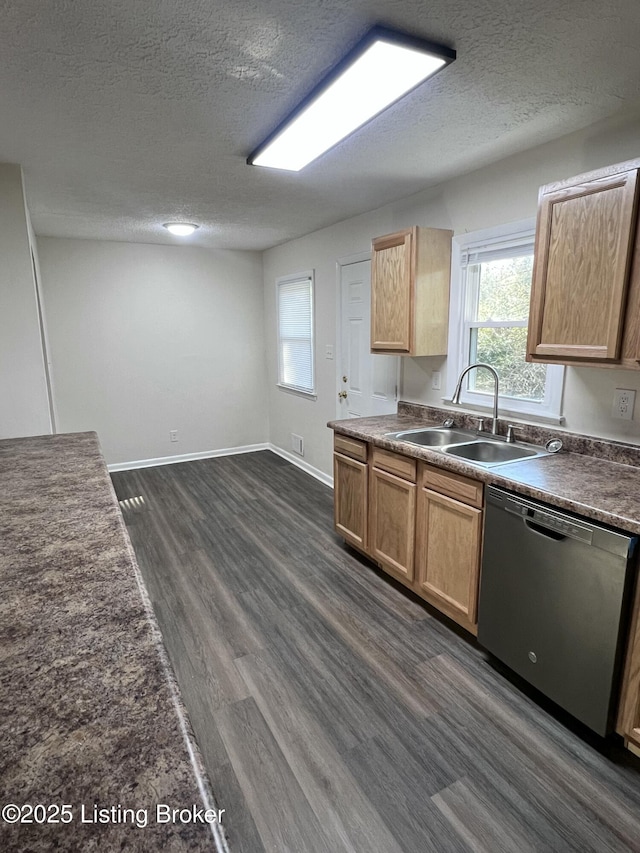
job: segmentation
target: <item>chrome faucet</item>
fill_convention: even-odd
[[[493,435],[497,434],[498,414],[499,380],[497,372],[491,365],[484,363],[473,363],[464,368],[458,379],[456,387],[452,397],[452,403],[459,404],[463,378],[471,370],[477,368],[484,368],[490,371],[494,379],[494,397],[492,427],[491,431]]]

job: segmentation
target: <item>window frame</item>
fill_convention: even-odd
[[[535,219],[527,219],[509,224],[454,236],[452,243],[452,261],[449,336],[447,367],[447,394],[443,401],[451,402],[458,376],[468,364],[471,345],[471,330],[475,328],[528,326],[528,321],[498,321],[482,322],[470,317],[473,285],[466,273],[464,254],[494,246],[496,251],[502,247],[506,251],[513,248],[515,257],[518,249],[525,248],[530,249],[532,254],[535,240]],[[544,401],[538,402],[500,395],[498,403],[501,414],[556,424],[563,424],[562,408],[565,370],[563,365],[547,364]],[[465,408],[481,411],[492,411],[493,395],[477,391],[469,391],[466,379],[459,400]]]
[[[316,386],[315,329],[315,303],[314,298],[315,292],[314,269],[277,277],[275,282],[276,324],[277,387],[285,391],[308,398],[317,399]],[[280,286],[298,282],[309,281],[310,321],[310,335],[309,340],[311,360],[311,389],[306,388],[284,382],[282,378],[283,372],[283,357],[282,344],[283,340],[280,333]]]

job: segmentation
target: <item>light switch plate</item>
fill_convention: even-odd
[[[432,390],[441,390],[441,375],[440,371],[432,371]]]

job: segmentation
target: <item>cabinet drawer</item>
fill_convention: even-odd
[[[483,504],[483,484],[473,479],[424,464],[421,468],[420,475],[420,485],[475,507],[482,508]]]
[[[334,450],[345,455],[365,463],[367,459],[367,443],[359,440],[338,434],[334,434]]]
[[[375,447],[373,450],[373,463],[374,467],[383,470],[414,483],[416,482],[416,460]]]

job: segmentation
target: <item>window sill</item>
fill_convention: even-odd
[[[565,422],[564,416],[550,413],[530,412],[514,410],[500,405],[498,411],[498,417],[504,420],[506,417],[521,421],[562,426]],[[458,406],[454,404],[455,408],[460,410],[462,413],[471,414],[479,413],[491,416],[493,411],[492,406],[476,405],[472,405],[468,402],[463,400],[462,405]],[[441,401],[449,406],[452,405],[452,397],[443,397]]]
[[[297,396],[304,398],[313,400],[317,400],[317,394],[313,391],[306,391],[301,389],[297,389],[283,384],[277,383],[277,388],[288,393],[292,395]]]

